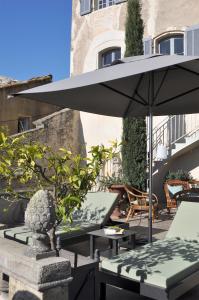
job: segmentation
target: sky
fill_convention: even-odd
[[[20,80],[26,80],[35,77],[51,74],[53,75],[53,80],[58,80],[69,76],[70,60],[70,45],[71,23],[71,5],[72,0],[0,0],[0,76],[5,76]]]

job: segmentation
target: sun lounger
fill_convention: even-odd
[[[182,202],[173,221],[165,239],[141,247],[137,250],[129,251],[121,254],[110,259],[103,259],[101,269],[99,273],[100,293],[100,299],[106,300],[106,284],[110,284],[135,292],[139,294],[153,299],[164,300],[174,300],[195,286],[199,284],[199,203],[192,203]]]
[[[73,215],[73,223],[71,224],[60,225],[56,231],[56,235],[60,237],[61,240],[67,240],[69,242],[73,243],[79,239],[84,238],[87,232],[88,232],[102,228],[109,220],[112,212],[118,201],[118,193],[98,192],[89,192],[80,210],[76,210]],[[18,227],[3,229],[5,230],[0,230],[0,237],[10,238],[23,243],[27,244],[31,244],[32,238],[31,239],[32,233],[26,226],[18,226]]]

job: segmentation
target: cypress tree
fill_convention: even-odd
[[[122,155],[123,172],[125,180],[126,181],[133,186],[139,189],[144,190],[146,189],[146,123],[145,118],[136,118],[128,117],[123,120]],[[125,37],[126,49],[125,56],[143,55],[143,33],[144,29],[143,22],[141,16],[141,6],[139,0],[128,0],[127,9],[127,15],[125,33]]]

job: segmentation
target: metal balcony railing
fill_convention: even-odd
[[[170,116],[165,120],[156,126],[153,130],[153,142],[154,158],[156,155],[157,147],[160,143],[167,147],[168,151],[169,155],[170,154],[173,147],[174,147],[175,143],[180,143],[186,142],[185,138],[190,137],[194,137],[199,131],[199,114],[192,114],[188,115],[178,115]]]

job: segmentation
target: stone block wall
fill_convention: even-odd
[[[85,145],[83,133],[81,125],[80,112],[68,109],[63,109],[63,110],[56,112],[41,119],[39,119],[32,123],[37,127],[34,130],[28,131],[24,133],[27,139],[34,141],[39,141],[44,144],[51,146],[53,150],[57,150],[62,147],[66,148],[75,154],[79,153],[83,153],[85,156]]]
[[[0,84],[0,126],[7,126],[10,134],[16,134],[18,131],[18,118],[28,117],[30,122],[29,123],[30,128],[34,128],[33,123],[35,120],[50,114],[60,109],[59,107],[45,103],[35,101],[18,97],[11,98],[10,95],[17,93],[21,91],[39,86],[45,84],[49,83],[53,80],[51,75],[35,78],[25,81],[10,81],[6,83]]]

